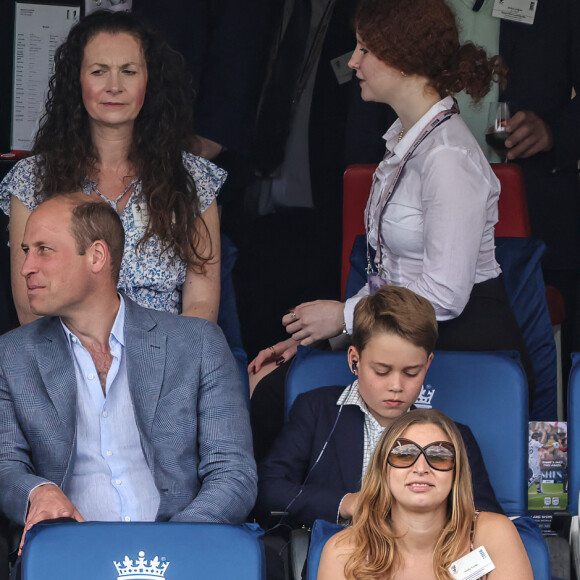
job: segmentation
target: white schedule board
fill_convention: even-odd
[[[79,20],[80,6],[66,6],[38,4],[15,2],[15,23],[14,48],[11,148],[18,150],[31,150],[34,136],[38,128],[39,121],[44,112],[49,80],[53,72],[54,56],[56,50],[66,37],[71,27]]]

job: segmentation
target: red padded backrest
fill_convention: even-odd
[[[498,205],[498,222],[495,227],[495,237],[531,237],[531,232],[523,176],[521,168],[513,163],[493,163],[491,167],[501,183],[501,192]]]
[[[344,298],[350,266],[349,258],[356,235],[365,234],[364,211],[371,187],[373,174],[377,166],[375,163],[366,165],[352,165],[345,171],[343,179],[343,229],[341,283],[341,294]]]
[[[377,165],[372,163],[367,165],[355,165],[348,167],[344,174],[343,183],[343,226],[341,292],[344,297],[350,266],[349,257],[356,236],[365,233],[364,220],[363,215],[372,182],[372,177]],[[511,163],[503,164],[490,164],[501,184],[501,192],[498,205],[498,222],[495,227],[495,237],[530,237],[531,233],[522,170],[515,164]]]

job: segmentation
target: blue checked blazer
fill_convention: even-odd
[[[156,520],[232,523],[243,523],[255,500],[257,480],[247,408],[235,363],[220,329],[212,322],[143,309],[125,297],[126,308],[125,331],[127,373],[142,449],[160,495],[160,504]],[[30,491],[41,482],[52,482],[62,487],[72,472],[71,466],[76,436],[76,382],[74,364],[60,320],[56,317],[45,317],[0,337],[0,508],[10,520],[23,525],[26,515]]]

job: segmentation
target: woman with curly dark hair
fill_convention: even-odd
[[[464,442],[455,424],[444,413],[434,410],[416,410],[399,417],[381,437],[364,478],[357,507],[350,527],[331,538],[324,547],[318,571],[318,580],[374,580],[408,578],[447,580],[462,577],[491,579],[530,580],[534,577],[527,554],[515,527],[505,515],[487,512],[477,512],[474,507],[470,470]],[[470,552],[473,557],[469,563],[463,560]],[[487,558],[482,557],[482,546],[487,552]]]
[[[25,323],[35,319],[28,307],[26,286],[20,272],[24,256],[20,249],[25,223],[30,212],[43,200],[59,194],[80,190],[95,199],[111,204],[120,215],[125,229],[126,241],[119,286],[129,297],[146,307],[216,320],[219,306],[220,264],[219,220],[215,198],[225,179],[225,172],[207,161],[185,152],[192,132],[193,90],[182,57],[132,15],[124,12],[98,11],[86,17],[71,29],[67,39],[55,52],[55,72],[50,82],[46,111],[35,139],[33,156],[18,163],[0,185],[0,206],[10,217],[11,267],[14,299],[20,322]]]

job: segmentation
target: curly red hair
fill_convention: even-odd
[[[443,97],[465,90],[476,101],[482,98],[489,90],[492,81],[504,82],[506,72],[499,56],[488,58],[484,50],[470,43],[460,45],[457,26],[454,14],[444,0],[360,0],[354,21],[359,36],[367,48],[379,59],[409,75],[415,74],[429,78],[429,85]]]

